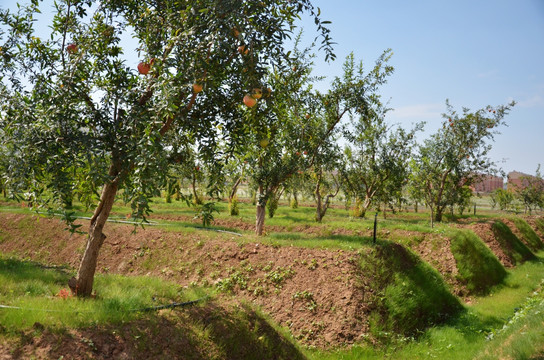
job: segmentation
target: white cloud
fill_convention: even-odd
[[[416,120],[435,119],[440,119],[442,114],[445,109],[445,105],[436,103],[434,104],[421,104],[411,105],[395,108],[390,114],[390,118],[408,118]]]
[[[498,74],[498,71],[496,70],[490,70],[490,71],[479,73],[477,75],[478,78],[489,78],[493,77]]]
[[[539,107],[543,107],[544,105],[544,96],[540,95],[541,94],[536,94],[531,97],[524,100],[522,100],[518,101],[517,105],[521,107],[528,108]]]

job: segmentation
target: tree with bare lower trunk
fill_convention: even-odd
[[[74,288],[78,296],[91,296],[99,250],[106,239],[104,227],[118,196],[131,205],[134,218],[144,219],[149,211],[148,199],[164,185],[168,164],[177,139],[183,139],[197,148],[204,161],[215,162],[222,157],[217,152],[219,142],[223,148],[236,148],[246,141],[245,136],[257,124],[243,121],[247,112],[242,99],[254,90],[271,87],[265,76],[271,68],[280,66],[289,61],[290,56],[283,44],[300,13],[306,13],[314,18],[327,58],[334,58],[329,34],[309,0],[293,0],[288,7],[283,0],[272,0],[264,2],[212,0],[174,1],[84,1],[60,0],[55,2],[50,34],[43,34],[35,29],[40,2],[33,1],[14,10],[0,9],[0,114],[1,142],[8,153],[8,186],[15,196],[52,211],[62,210],[69,221],[74,218],[62,203],[69,191],[78,190],[94,210],[89,226],[87,243],[79,268]],[[274,96],[258,101],[266,103]]]
[[[456,199],[463,199],[458,196],[463,187],[472,185],[484,174],[492,172],[495,166],[488,156],[492,147],[490,143],[498,133],[497,129],[501,126],[506,124],[504,118],[515,104],[515,102],[506,105],[490,106],[474,111],[464,107],[460,114],[446,101],[447,112],[443,116],[444,120],[441,128],[421,145],[418,152],[411,163],[411,183],[419,185],[425,202],[431,211],[431,227],[436,222],[441,222],[446,208],[455,205]]]

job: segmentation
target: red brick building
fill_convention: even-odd
[[[503,189],[504,184],[504,180],[501,176],[488,175],[484,175],[479,181],[475,182],[473,187],[473,191],[480,193],[490,193],[497,189]]]
[[[537,180],[535,176],[515,171],[513,171],[508,174],[508,180],[507,184],[508,190],[515,191],[527,187],[532,181]]]

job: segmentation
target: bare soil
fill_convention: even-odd
[[[97,268],[97,272],[111,272],[128,275],[150,275],[162,277],[184,286],[225,283],[233,284],[230,293],[259,306],[278,323],[289,328],[293,335],[303,344],[321,347],[345,345],[360,339],[367,330],[367,310],[362,289],[358,286],[359,268],[355,262],[356,252],[300,248],[276,247],[255,243],[237,243],[222,235],[210,236],[208,231],[182,234],[150,228],[133,233],[133,225],[108,224],[105,231],[107,237],[101,251]],[[85,245],[85,236],[71,235],[64,230],[64,224],[56,219],[36,219],[28,216],[15,214],[0,214],[0,228],[3,239],[0,244],[0,251],[50,264],[63,265],[76,269]]]

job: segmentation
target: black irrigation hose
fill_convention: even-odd
[[[126,312],[130,311],[143,312],[155,311],[165,309],[171,309],[179,307],[183,307],[193,305],[205,300],[209,298],[208,294],[205,296],[195,300],[185,302],[177,303],[179,302],[174,302],[170,304],[154,306],[141,309],[135,309],[129,310]]]
[[[209,296],[207,295],[198,299],[185,302],[174,302],[170,304],[149,307],[138,309],[131,309],[123,311],[121,310],[117,312],[147,312],[160,310],[165,309],[171,309],[175,308],[188,306],[196,304],[209,298]],[[61,310],[41,309],[29,308],[25,308],[14,306],[4,305],[0,304],[0,309],[9,309],[20,310],[33,311],[56,312],[71,312],[78,313],[76,312],[85,313],[95,312],[97,311],[87,310],[88,311],[74,310],[69,311]]]

